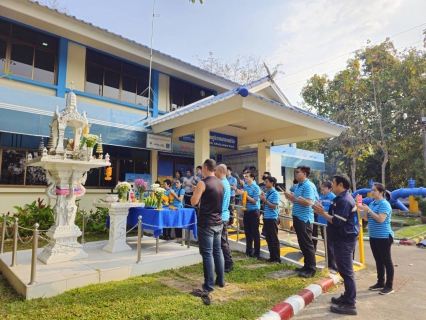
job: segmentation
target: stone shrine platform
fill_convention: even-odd
[[[88,258],[46,265],[37,259],[37,284],[29,285],[31,273],[31,250],[17,251],[17,266],[10,268],[12,257],[11,251],[0,256],[0,271],[16,291],[26,299],[55,296],[69,290],[93,284],[115,281],[119,281],[138,276],[155,273],[165,270],[178,268],[203,262],[198,247],[191,247],[183,246],[179,243],[160,240],[159,254],[155,254],[156,242],[155,238],[143,236],[142,241],[141,259],[142,263],[136,265],[137,255],[137,237],[129,237],[126,242],[133,250],[116,253],[111,253],[101,250],[107,242],[101,241],[86,243],[84,249],[88,254]],[[38,253],[42,252],[44,248],[39,248]]]

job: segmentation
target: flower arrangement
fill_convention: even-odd
[[[115,188],[116,189],[120,199],[122,199],[126,196],[128,191],[130,190],[131,186],[128,182],[118,182],[118,183]]]
[[[85,134],[84,136],[86,140],[86,146],[89,147],[93,148],[97,141],[99,137],[97,135],[89,134]]]
[[[137,189],[139,194],[139,200],[141,201],[143,199],[143,195],[146,191],[148,187],[147,181],[146,183],[143,179],[137,179],[134,181],[134,185]]]
[[[154,196],[157,200],[157,208],[160,209],[161,209],[162,205],[162,201],[165,190],[166,189],[159,187],[161,186],[157,184],[153,184],[152,186],[151,184],[151,188],[154,192]]]

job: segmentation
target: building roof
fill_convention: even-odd
[[[56,12],[59,14],[66,16],[75,20],[112,35],[129,42],[137,45],[147,50],[151,50],[149,46],[142,44],[108,30],[109,29],[102,28],[91,23],[78,18],[72,15],[62,12],[58,11],[57,9],[53,9],[48,6],[41,3],[35,0],[28,0],[29,2]],[[177,58],[167,54],[153,48],[153,52],[157,54],[168,58],[180,64],[182,64],[195,70],[201,72],[205,73],[238,86],[242,85],[235,82],[224,77],[218,75],[196,66]]]
[[[148,121],[145,123],[149,126],[155,125],[175,118],[194,111],[199,110],[231,98],[239,94],[244,98],[250,95],[253,97],[275,105],[298,113],[327,123],[338,127],[347,129],[349,127],[338,124],[326,118],[314,114],[294,106],[287,106],[279,102],[269,99],[257,94],[249,92],[249,90],[266,82],[270,82],[269,76],[265,77],[240,87],[231,90],[219,95],[207,98],[193,104],[183,107],[159,117]]]

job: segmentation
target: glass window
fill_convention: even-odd
[[[6,21],[0,19],[0,34],[2,35],[9,36],[10,34],[10,23]]]
[[[14,39],[18,39],[30,44],[34,44],[34,45],[47,48],[56,52],[58,48],[58,39],[28,28],[14,24],[12,27],[12,36]]]
[[[102,54],[98,52],[90,50],[86,50],[86,60],[89,62],[114,70],[119,71],[121,70],[120,65],[120,60],[117,59],[107,55]]]
[[[138,79],[137,84],[137,97],[136,101],[137,104],[143,106],[148,106],[148,88],[149,82],[141,79]],[[151,99],[152,101],[152,97],[151,95]]]
[[[101,168],[100,187],[104,187],[115,188],[115,187],[117,183],[116,177],[117,175],[116,169],[117,171],[117,159],[110,158],[111,165],[112,169],[112,173],[111,180],[106,180],[104,179],[106,175],[105,174],[106,167],[102,168]]]
[[[55,63],[56,55],[53,53],[47,52],[36,48],[35,62],[34,69],[34,80],[36,80],[52,84],[54,84],[54,76],[56,61]]]
[[[87,186],[98,187],[99,183],[99,168],[91,168],[87,173],[87,177],[85,185],[87,188]]]
[[[148,161],[135,161],[135,173],[144,174],[148,174],[150,172],[149,163]]]
[[[0,178],[0,184],[19,185],[23,185],[24,183],[25,162],[26,158],[26,151],[21,151],[9,149],[2,149],[2,158]]]
[[[134,104],[136,100],[136,79],[131,77],[123,76],[122,87],[122,91],[121,100],[127,102],[132,103]]]
[[[191,84],[171,78],[170,81],[170,95],[172,111],[183,106],[186,106],[203,99],[214,94],[213,91],[205,89],[196,85]]]
[[[91,65],[87,65],[86,80],[86,92],[102,96],[103,78],[103,69]]]
[[[14,75],[18,75],[30,78],[32,77],[32,70],[34,54],[34,47],[19,43],[14,42],[12,43],[11,62],[10,70]]]
[[[120,74],[112,71],[106,70],[105,71],[104,94],[102,95],[105,97],[118,100],[120,91],[119,92],[120,80]]]
[[[5,39],[0,38],[0,72],[4,72],[5,65],[6,61],[6,54],[7,44],[7,40]],[[0,21],[1,23],[1,19]]]
[[[119,161],[120,165],[119,174],[119,181],[125,181],[125,174],[128,173],[134,173],[134,161],[132,160],[127,159],[123,159]]]
[[[26,180],[25,185],[46,185],[46,178],[45,169],[41,167],[35,167],[29,166],[31,167],[27,167]]]

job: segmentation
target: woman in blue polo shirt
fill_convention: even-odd
[[[379,183],[375,183],[372,187],[372,196],[374,200],[369,206],[363,205],[359,205],[359,208],[364,211],[364,215],[363,219],[368,221],[370,241],[370,246],[376,263],[378,282],[369,288],[369,290],[380,291],[379,293],[383,295],[394,293],[393,287],[394,269],[391,256],[391,246],[393,242],[394,233],[391,229],[391,221],[392,209],[390,203],[385,199],[386,190],[383,184]],[[385,269],[386,271],[386,283],[385,280]]]

